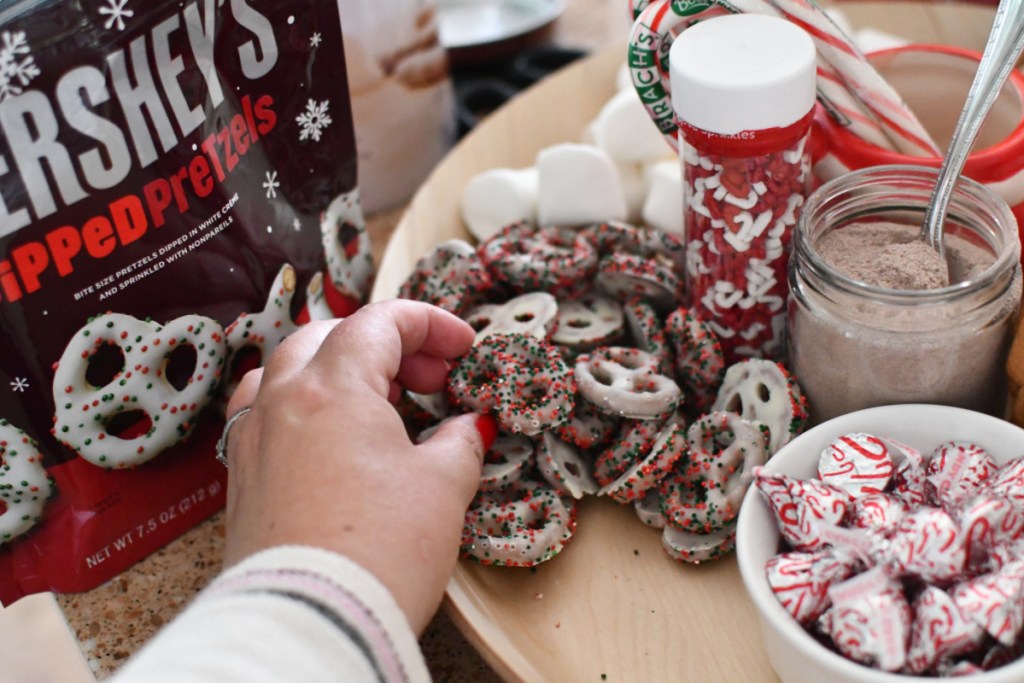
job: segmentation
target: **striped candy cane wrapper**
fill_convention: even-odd
[[[630,7],[636,18],[631,31],[628,43],[627,64],[633,84],[650,116],[672,148],[678,151],[677,128],[671,101],[670,78],[668,72],[668,56],[674,36],[694,21],[725,12],[712,0],[630,0]]]
[[[818,97],[833,117],[858,137],[885,149],[918,155],[932,155],[941,153],[914,114],[885,80],[878,74],[852,42],[816,4],[807,0],[629,0],[628,8],[636,17],[629,39],[627,62],[633,84],[652,119],[673,149],[678,149],[677,127],[672,114],[670,80],[668,76],[667,55],[674,37],[694,22],[722,13],[757,13],[786,18],[807,31],[815,43],[818,53]]]

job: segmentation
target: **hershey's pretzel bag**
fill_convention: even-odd
[[[213,456],[228,395],[244,371],[259,364],[285,336],[306,320],[350,313],[365,300],[373,274],[372,257],[358,202],[356,159],[337,0],[78,0],[13,0],[0,10],[0,601],[7,603],[33,591],[75,592],[94,588],[224,506],[226,472]]]

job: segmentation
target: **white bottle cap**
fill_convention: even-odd
[[[671,98],[676,117],[697,128],[722,135],[733,135],[745,130],[760,130],[791,125],[805,116],[813,108],[816,92],[816,49],[812,40],[803,29],[784,19],[758,14],[736,14],[711,18],[684,30],[674,41],[670,50]]]

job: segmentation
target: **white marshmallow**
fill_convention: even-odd
[[[617,163],[617,167],[622,185],[627,207],[627,220],[631,222],[640,222],[642,215],[642,209],[648,193],[648,182],[644,165],[632,163],[627,164]]]
[[[589,122],[583,130],[579,141],[581,144],[596,145],[596,125],[597,127],[596,119]]]
[[[642,220],[645,225],[669,233],[683,235],[683,195],[682,174],[680,162],[673,160],[666,160],[649,165],[646,169],[648,191],[642,210]]]
[[[604,105],[594,121],[594,139],[596,144],[603,149],[618,163],[650,163],[673,155],[673,150],[651,118],[635,90],[630,88],[618,92]]]
[[[539,184],[537,221],[542,225],[579,225],[612,220],[626,220],[627,208],[624,190],[617,167],[607,153],[596,146],[571,143],[561,143],[543,149],[538,153],[536,163]]]
[[[461,199],[461,213],[469,233],[479,241],[486,240],[507,225],[519,221],[525,221],[532,225],[536,223],[538,198],[538,173],[536,167],[521,169],[496,168],[485,171],[472,178],[463,191]]]

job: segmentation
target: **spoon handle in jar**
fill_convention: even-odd
[[[1024,0],[1000,0],[986,46],[941,167],[926,215],[923,229],[931,246],[944,256],[942,233],[948,207],[953,190],[984,121],[1008,76],[1024,49]]]

